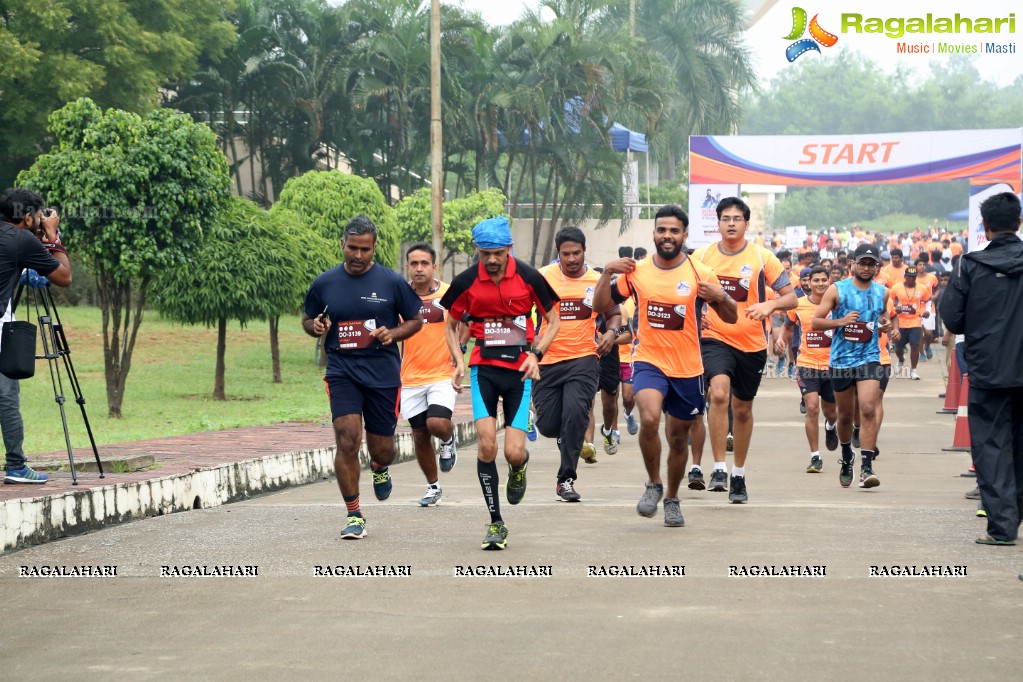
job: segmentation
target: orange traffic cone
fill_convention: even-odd
[[[944,395],[945,401],[943,408],[937,411],[938,414],[953,414],[958,412],[959,398],[961,390],[960,375],[955,352],[952,350],[951,370],[948,378],[946,391]]]
[[[960,394],[959,406],[956,415],[956,422],[952,447],[943,448],[943,451],[970,451],[972,442],[969,428],[968,417],[968,393],[969,387],[968,374],[963,376]]]

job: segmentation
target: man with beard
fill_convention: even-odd
[[[505,419],[504,456],[510,467],[506,493],[509,505],[519,504],[526,492],[526,472],[529,454],[525,447],[529,408],[533,382],[540,379],[539,363],[557,335],[560,327],[556,294],[537,270],[510,255],[513,240],[507,218],[499,217],[481,221],[471,231],[480,262],[456,276],[440,303],[448,312],[446,337],[451,357],[456,361],[451,385],[460,393],[465,370],[459,343],[458,321],[468,316],[471,336],[478,339],[470,357],[473,412],[478,440],[477,474],[491,518],[481,547],[485,550],[504,550],[507,545],[508,530],[501,515],[497,491],[499,482],[496,464],[498,400],[502,400]],[[535,305],[543,319],[543,331],[534,344],[535,333],[531,313]]]
[[[838,435],[842,450],[840,474],[840,483],[844,488],[850,486],[853,478],[854,454],[851,443],[854,414],[858,402],[860,418],[861,467],[859,484],[860,488],[872,488],[881,484],[872,469],[880,420],[881,382],[886,374],[880,363],[881,358],[879,334],[889,332],[893,341],[898,339],[897,320],[891,320],[886,312],[890,301],[890,293],[886,287],[874,281],[874,274],[882,259],[876,245],[865,243],[857,247],[853,257],[852,277],[833,284],[827,289],[812,319],[812,330],[820,332],[834,331],[829,360],[831,381],[838,409]]]
[[[824,465],[819,450],[819,413],[823,410],[825,417],[825,442],[829,452],[838,448],[838,438],[836,429],[837,417],[834,394],[828,375],[828,366],[833,332],[816,332],[811,327],[811,322],[824,293],[830,285],[829,273],[823,267],[814,267],[807,278],[806,296],[799,299],[796,309],[788,311],[785,330],[779,346],[788,347],[797,329],[800,343],[797,365],[797,382],[805,404],[806,414],[805,430],[810,450],[810,461],[806,473],[819,473]]]
[[[693,420],[701,418],[705,408],[700,335],[702,308],[705,302],[725,323],[734,323],[737,318],[735,302],[728,297],[711,269],[689,257],[684,247],[689,220],[684,211],[676,205],[667,205],[657,209],[653,236],[656,248],[655,256],[639,263],[626,257],[608,263],[597,284],[593,305],[597,311],[607,311],[631,297],[636,300],[636,344],[634,348],[634,391],[640,414],[639,442],[649,480],[637,507],[639,515],[652,517],[664,495],[664,525],[670,527],[682,527],[684,523],[677,494],[685,469],[688,451],[687,440]],[[665,430],[669,448],[666,490],[660,475],[661,444],[659,428],[662,411],[667,413]]]
[[[604,315],[607,331],[595,342],[596,322],[593,307],[593,298],[598,274],[587,265],[585,258],[586,238],[578,227],[564,227],[555,236],[555,244],[558,251],[558,262],[548,265],[540,271],[559,298],[560,331],[540,361],[540,380],[533,395],[533,402],[536,409],[536,427],[543,436],[557,439],[561,462],[557,475],[556,494],[560,501],[577,502],[581,499],[574,487],[580,455],[600,374],[599,358],[610,352],[621,333],[621,317],[616,306]]]
[[[392,488],[388,467],[395,458],[394,442],[400,386],[400,354],[396,343],[418,333],[423,323],[420,313],[421,301],[407,282],[394,272],[373,262],[377,241],[376,227],[368,218],[360,215],[350,220],[344,229],[342,239],[344,263],[316,277],[305,298],[303,328],[312,337],[325,337],[323,346],[327,354],[326,384],[337,448],[335,458],[336,479],[347,508],[347,523],[341,534],[342,539],[360,539],[366,536],[366,521],[359,504],[360,448],[364,420],[375,494],[378,500],[388,499]]]
[[[406,258],[410,284],[423,303],[420,311],[424,326],[422,331],[404,342],[402,352],[401,379],[401,412],[411,427],[416,457],[427,482],[427,490],[419,504],[424,507],[438,505],[442,496],[442,489],[439,483],[437,453],[434,448],[432,436],[440,441],[440,471],[449,472],[456,462],[453,414],[457,395],[449,380],[454,361],[449,355],[445,334],[445,312],[438,302],[448,288],[447,284],[436,278],[436,253],[431,245],[417,242],[409,248]]]
[[[745,503],[748,499],[745,477],[745,467],[753,426],[752,402],[758,391],[767,357],[768,332],[764,324],[774,312],[792,309],[797,305],[797,298],[783,265],[773,253],[746,240],[750,214],[749,206],[738,197],[727,197],[718,204],[717,211],[721,241],[698,249],[691,258],[710,267],[717,275],[725,291],[737,303],[738,323],[731,324],[712,309],[709,314],[702,349],[709,406],[708,427],[715,464],[709,487],[710,491],[723,492],[728,485],[728,500],[734,504]],[[729,405],[733,414],[733,439],[734,461],[730,481],[725,462]],[[779,295],[768,301],[768,287]]]

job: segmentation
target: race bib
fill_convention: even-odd
[[[488,347],[526,346],[526,321],[524,316],[520,316],[513,319],[489,319],[484,321],[484,345]]]
[[[827,332],[808,330],[806,333],[806,344],[807,348],[812,349],[829,348],[832,344],[832,339],[830,334],[830,330]]]
[[[750,281],[748,278],[723,277],[719,275],[718,277],[721,286],[724,291],[737,302],[748,302]]]
[[[873,333],[874,327],[874,323],[857,322],[847,325],[843,329],[843,336],[845,340],[854,343],[869,343],[874,340]]]
[[[916,306],[909,304],[903,304],[896,306],[896,313],[902,315],[902,314],[909,315],[915,315],[917,311]]]
[[[424,301],[420,310],[420,314],[423,318],[424,324],[435,323],[442,323],[444,320],[444,310],[440,305],[439,300],[436,299],[431,301]]]
[[[587,320],[591,318],[593,313],[592,304],[592,299],[569,298],[561,299],[560,306],[560,319],[563,321],[570,321]]]
[[[346,321],[337,323],[339,350],[343,351],[367,348],[375,339],[371,334],[377,327],[375,319],[366,320]]]
[[[659,329],[671,331],[683,331],[687,312],[686,305],[682,304],[676,305],[652,301],[647,301],[646,311],[647,325],[653,329]]]

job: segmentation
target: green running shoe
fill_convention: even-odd
[[[482,550],[502,550],[506,548],[507,544],[508,530],[505,524],[501,523],[490,523],[487,528],[487,532],[481,546]]]

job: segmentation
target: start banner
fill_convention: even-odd
[[[749,184],[768,184],[797,186],[934,182],[970,178],[986,178],[1019,182],[1023,160],[1023,129],[1006,129],[885,133],[858,135],[745,136],[694,136],[690,138],[690,182],[696,185]]]

